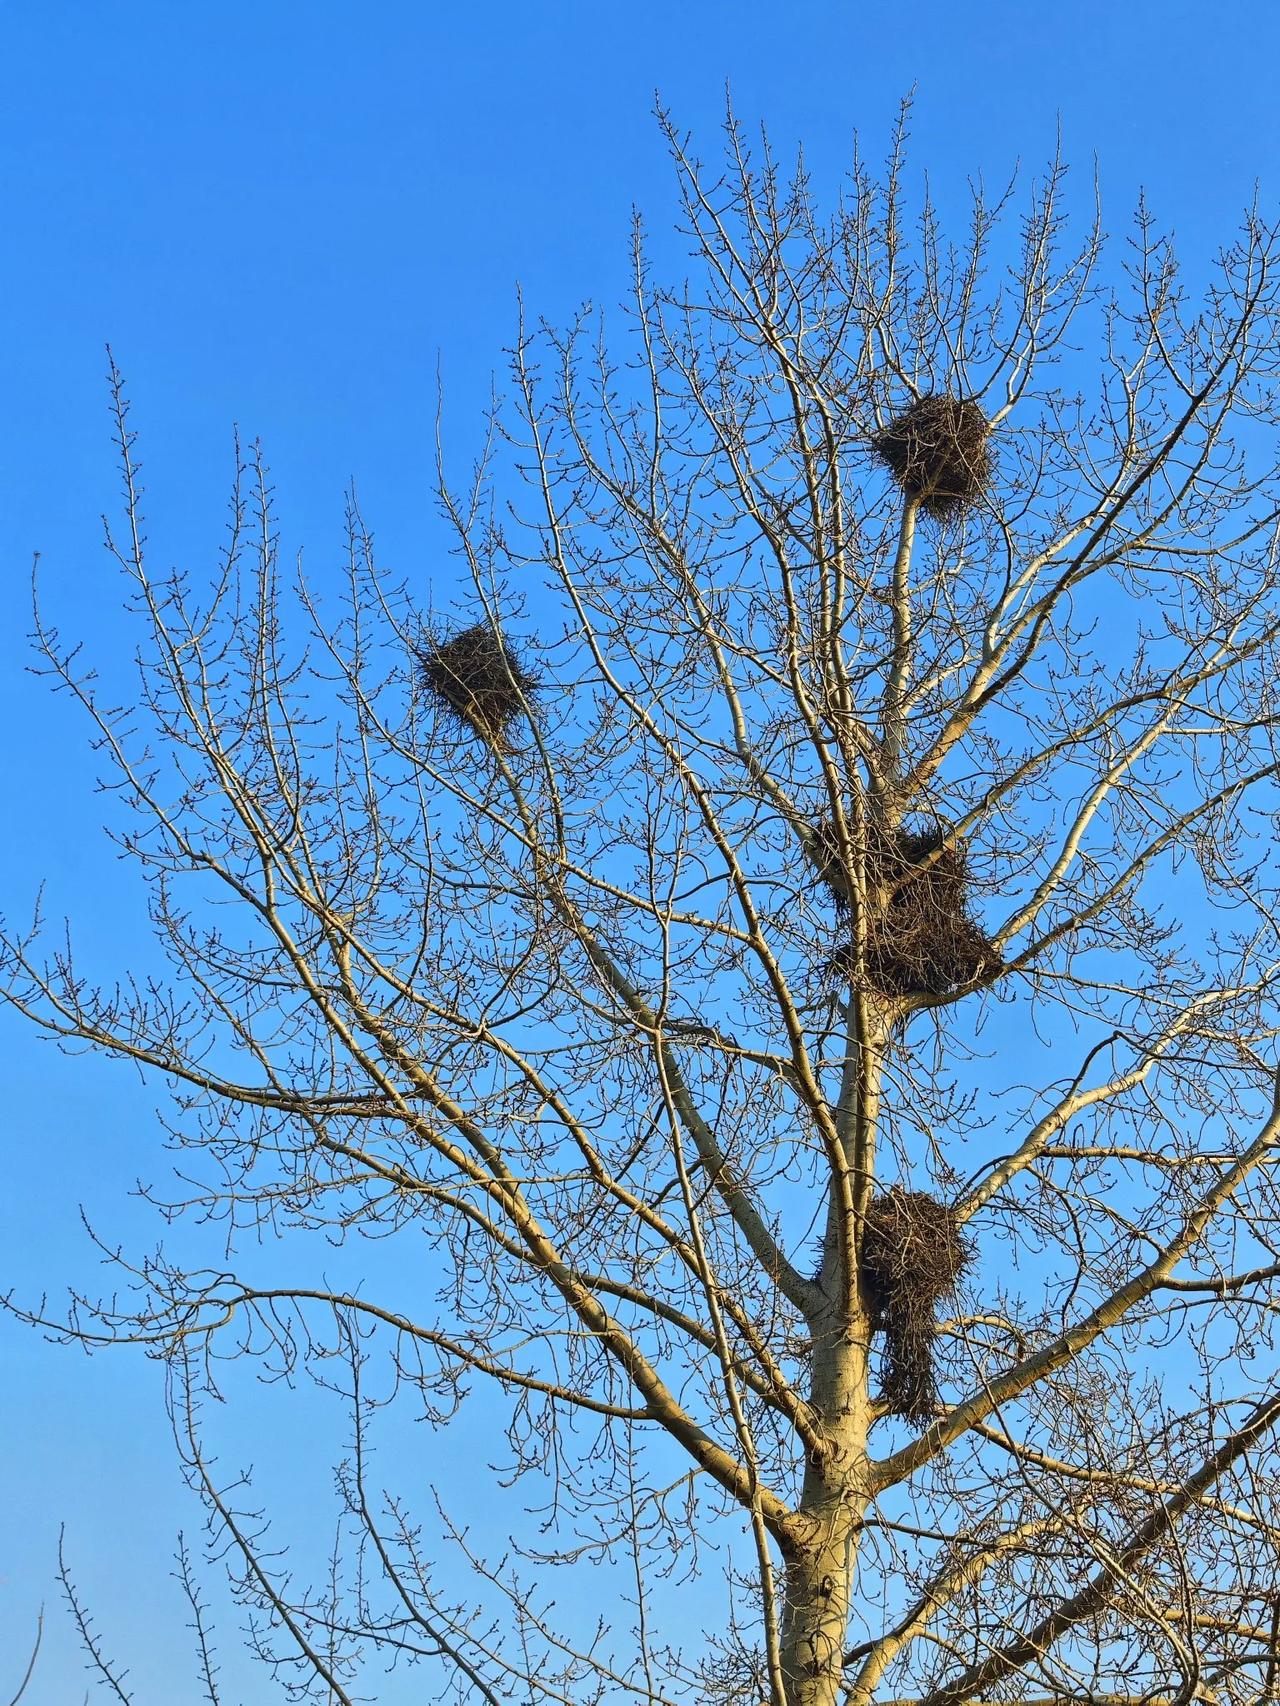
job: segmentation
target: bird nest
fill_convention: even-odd
[[[886,896],[869,921],[863,970],[867,983],[882,994],[899,997],[944,995],[956,988],[995,976],[1004,965],[999,952],[968,913],[969,869],[964,847],[947,841],[939,828],[915,831],[900,828],[890,836],[880,831],[868,837],[863,874],[870,897]],[[848,909],[850,885],[832,824],[816,825],[813,842],[815,862],[839,909]],[[838,969],[852,975],[858,973],[853,948],[844,948],[834,958]]]
[[[934,1415],[938,1405],[933,1356],[937,1304],[951,1293],[973,1259],[973,1251],[954,1209],[928,1194],[895,1187],[871,1200],[863,1220],[860,1259],[861,1276],[871,1309],[874,1329],[883,1333],[882,1398],[888,1412],[923,1426]]]
[[[991,426],[981,408],[973,401],[940,394],[920,397],[875,437],[872,447],[904,491],[930,515],[941,518],[980,497],[989,484],[992,464],[987,441]]]
[[[476,623],[444,639],[430,638],[417,653],[423,685],[441,707],[497,751],[511,750],[510,728],[518,717],[529,712],[531,697],[539,686],[490,623]]]

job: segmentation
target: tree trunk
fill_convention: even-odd
[[[787,1706],[837,1706],[841,1689],[843,1651],[852,1593],[854,1556],[853,1535],[857,1520],[852,1511],[838,1502],[822,1515],[820,1537],[791,1560],[786,1571],[782,1643],[782,1666]]]
[[[832,1447],[823,1461],[808,1464],[800,1505],[800,1537],[787,1560],[781,1637],[786,1706],[836,1706],[841,1694],[842,1665],[856,1566],[857,1540],[867,1501],[866,1444],[870,1421],[866,1324],[858,1322],[815,1351],[812,1401],[822,1416]]]
[[[799,1509],[796,1540],[787,1557],[781,1635],[781,1666],[787,1706],[836,1706],[841,1694],[843,1659],[856,1569],[858,1540],[868,1500],[867,1445],[872,1417],[869,1385],[871,1324],[859,1276],[846,1272],[847,1230],[841,1205],[834,1190],[829,1200],[819,1284],[827,1302],[826,1319],[814,1324],[809,1403],[829,1443],[826,1453],[807,1462]],[[887,1025],[884,1014],[868,1014],[869,1034],[851,1035],[839,1111],[842,1140],[856,1160],[858,1191],[856,1213],[862,1214],[870,1192],[879,1112],[883,1049]]]

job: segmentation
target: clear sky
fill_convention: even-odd
[[[1120,231],[1141,187],[1191,258],[1214,248],[1259,185],[1264,208],[1280,205],[1275,78],[1280,19],[1274,0],[1072,0],[1053,8],[1012,0],[804,0],[490,1],[338,0],[0,0],[0,123],[3,454],[0,458],[0,699],[8,830],[0,840],[0,910],[20,918],[43,880],[49,914],[75,913],[87,953],[109,970],[138,923],[138,901],[103,837],[83,728],[24,671],[32,551],[61,625],[88,634],[107,666],[125,644],[97,519],[116,499],[102,378],[108,339],[127,373],[142,435],[153,539],[165,560],[210,559],[222,526],[231,424],[265,439],[280,497],[284,547],[322,564],[337,558],[344,486],[354,476],[386,562],[430,579],[442,545],[429,491],[437,365],[445,378],[450,442],[461,457],[512,329],[517,282],[534,311],[563,319],[584,297],[611,303],[625,291],[629,209],[638,203],[661,243],[673,207],[667,165],[651,114],[655,91],[712,153],[727,83],[741,118],[766,122],[783,154],[803,141],[817,185],[834,184],[856,128],[875,157],[901,96],[916,89],[913,158],[930,169],[943,200],[974,173],[1002,181],[1020,158],[1034,168],[1052,151],[1059,122],[1066,154],[1086,176],[1098,161],[1108,226]],[[85,1358],[0,1323],[0,1693],[21,1674],[18,1657],[42,1599],[51,1607],[47,1652],[28,1706],[79,1699],[80,1667],[51,1583],[58,1524],[65,1519],[77,1573],[146,1703],[190,1699],[179,1604],[166,1585],[173,1531],[199,1522],[181,1490],[158,1409],[157,1371],[128,1356]],[[31,1294],[95,1280],[80,1204],[107,1238],[146,1244],[159,1230],[128,1191],[163,1168],[151,1096],[123,1071],[55,1054],[2,1013],[4,1186],[0,1187],[0,1285]]]

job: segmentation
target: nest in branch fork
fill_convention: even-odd
[[[870,897],[888,894],[868,924],[864,973],[870,986],[890,996],[945,995],[955,988],[997,975],[1003,963],[998,951],[968,913],[969,872],[964,847],[948,843],[939,829],[915,831],[900,828],[890,836],[880,830],[870,837],[863,870]],[[819,824],[814,831],[815,861],[840,910],[848,908],[851,893],[832,824]],[[837,952],[835,965],[847,974],[856,972],[852,947]]]
[[[510,729],[518,717],[529,712],[531,697],[539,687],[492,625],[486,621],[464,628],[446,639],[429,638],[417,654],[424,687],[437,702],[496,751],[511,750]]]
[[[950,1294],[973,1258],[972,1247],[962,1230],[954,1209],[928,1194],[895,1187],[871,1200],[863,1220],[860,1259],[861,1277],[872,1308],[874,1328],[883,1333],[882,1398],[890,1412],[922,1426],[933,1416],[938,1406],[933,1360],[937,1304]]]
[[[921,396],[874,438],[872,447],[907,495],[917,500],[926,513],[941,518],[980,497],[990,482],[991,460],[987,441],[991,426],[981,408],[973,401],[942,394]]]

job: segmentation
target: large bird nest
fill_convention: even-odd
[[[882,897],[868,925],[864,971],[869,986],[890,996],[944,995],[956,988],[995,976],[1003,966],[999,952],[968,913],[969,869],[964,847],[947,841],[941,829],[911,830],[900,828],[890,836],[880,831],[868,835],[863,874],[871,900]],[[816,825],[813,842],[815,862],[840,911],[850,904],[850,887],[834,828],[829,821]],[[836,966],[847,974],[856,972],[852,948],[844,948],[836,956]]]
[[[485,621],[465,628],[446,638],[430,637],[417,652],[423,685],[440,706],[497,751],[511,750],[511,727],[518,717],[528,712],[538,685],[491,624]]]
[[[940,519],[981,496],[991,477],[991,459],[987,441],[991,426],[981,408],[971,400],[938,394],[920,397],[875,437],[872,447],[905,492],[929,514]]]
[[[871,1309],[874,1328],[883,1333],[882,1398],[888,1411],[922,1426],[935,1414],[938,1404],[933,1358],[937,1305],[952,1292],[974,1256],[954,1209],[927,1194],[895,1187],[871,1200],[863,1220],[860,1259],[861,1276]]]

